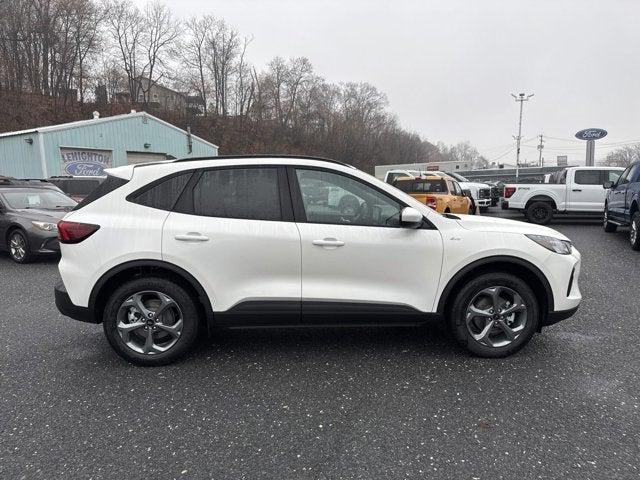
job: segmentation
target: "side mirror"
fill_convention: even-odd
[[[472,198],[472,195],[470,190],[469,189],[466,189],[462,190],[463,195],[461,195],[469,198]]]
[[[411,207],[405,207],[400,213],[400,221],[401,225],[410,228],[418,228],[422,225],[423,219],[423,214],[418,211],[418,210]]]
[[[615,184],[613,181],[607,181],[603,183],[603,188],[608,189],[612,188]]]

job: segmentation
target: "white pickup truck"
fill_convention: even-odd
[[[543,225],[549,223],[555,214],[593,214],[602,215],[605,201],[606,191],[603,187],[604,182],[616,180],[624,169],[619,167],[568,167],[551,178],[551,183],[529,184],[508,184],[504,186],[504,196],[501,203],[502,209],[514,209],[522,211],[530,222]]]

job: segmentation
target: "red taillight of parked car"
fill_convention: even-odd
[[[97,225],[66,221],[63,220],[58,223],[58,238],[60,243],[71,244],[80,243],[97,231],[101,227]]]
[[[427,196],[425,202],[427,206],[435,210],[437,206],[437,199],[434,197]]]
[[[509,198],[514,194],[517,189],[517,187],[505,187],[504,190],[504,198]]]

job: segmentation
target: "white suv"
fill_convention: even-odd
[[[63,283],[55,287],[56,306],[64,315],[80,320],[102,324],[109,343],[124,358],[143,365],[167,364],[186,353],[200,336],[216,327],[328,325],[416,325],[432,320],[446,320],[457,340],[474,354],[497,358],[516,352],[541,328],[573,315],[582,299],[578,286],[580,255],[565,236],[549,228],[509,220],[471,216],[441,215],[393,187],[345,164],[317,158],[269,156],[244,156],[181,160],[119,167],[108,170],[108,178],[58,225],[62,256],[59,267]],[[357,198],[357,208],[339,209],[340,200],[318,201],[325,190]]]

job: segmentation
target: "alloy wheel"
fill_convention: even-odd
[[[183,316],[179,305],[170,297],[162,292],[154,291],[140,291],[126,298],[118,310],[116,328],[121,339],[131,350],[141,354],[152,355],[166,352],[177,343],[181,335],[183,327]]]
[[[633,220],[632,220],[630,227],[630,241],[631,245],[635,245],[638,239],[638,222]]]
[[[502,286],[494,286],[484,289],[475,295],[469,303],[466,312],[466,324],[469,332],[475,341],[489,347],[503,347],[512,343],[520,336],[527,323],[527,308],[520,295],[513,289]]]
[[[27,251],[27,247],[26,242],[22,234],[16,232],[11,235],[9,243],[9,248],[11,256],[17,261],[21,261],[25,258]]]

